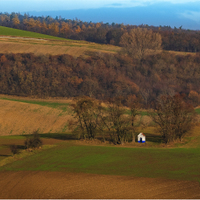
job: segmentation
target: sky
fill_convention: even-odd
[[[0,10],[4,12],[17,12],[38,11],[45,11],[60,10],[64,10],[85,9],[93,8],[112,7],[118,7],[122,8],[140,6],[147,6],[151,4],[162,3],[169,2],[167,3],[178,4],[191,3],[195,2],[199,2],[199,0],[0,0],[1,5]]]
[[[32,15],[49,15],[53,17],[60,16],[64,18],[78,18],[83,21],[91,21],[95,22],[99,21],[112,23],[113,22],[117,23],[132,24],[136,25],[141,24],[145,24],[159,26],[157,25],[182,26],[186,29],[188,28],[200,30],[200,0],[0,0],[0,12],[4,13],[5,12],[11,13],[12,12],[28,13]],[[132,20],[131,22],[130,17]]]

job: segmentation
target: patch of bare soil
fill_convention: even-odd
[[[0,172],[0,198],[5,199],[25,199],[32,198],[37,199],[41,198],[50,199],[105,199],[113,199],[140,199],[138,198],[147,199],[145,198],[154,199],[176,198],[183,199],[200,199],[200,186],[198,182],[170,180],[155,178],[141,178],[118,176],[99,175],[89,174],[78,174],[58,172]]]

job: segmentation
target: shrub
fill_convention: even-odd
[[[17,145],[13,144],[11,146],[10,144],[10,149],[13,154],[14,155],[19,153],[19,149],[18,149]]]
[[[28,149],[33,148],[33,149],[38,148],[42,146],[42,140],[41,140],[39,135],[38,132],[39,131],[34,131],[32,135],[26,138],[25,143],[24,143],[26,148]]]

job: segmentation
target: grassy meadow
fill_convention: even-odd
[[[18,37],[16,36],[20,37],[35,38],[45,39],[60,40],[67,40],[64,38],[56,37],[48,35],[37,33],[29,31],[27,31],[11,28],[6,27],[2,26],[0,26],[0,36],[11,36]]]

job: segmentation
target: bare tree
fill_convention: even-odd
[[[147,28],[143,28],[137,27],[139,28],[131,29],[130,31],[123,34],[120,41],[120,45],[125,48],[123,48],[123,52],[128,54],[128,55],[137,59],[140,61],[144,58],[144,57],[149,51],[150,50],[161,50],[162,39],[160,34],[159,33],[155,33],[151,30],[145,29]]]
[[[136,107],[134,103],[130,104],[131,108],[131,115],[128,114],[126,109],[122,106],[121,98],[115,98],[109,101],[109,102],[106,106],[91,98],[87,97],[82,97],[77,100],[75,104],[72,104],[75,120],[71,120],[69,123],[69,128],[73,130],[77,134],[79,138],[85,138],[94,139],[97,134],[101,135],[105,142],[105,135],[109,135],[110,140],[115,144],[122,144],[131,140],[135,140],[135,117],[138,113]]]
[[[122,99],[120,97],[109,100],[108,108],[104,109],[104,115],[101,116],[101,124],[104,129],[104,131],[107,131],[110,137],[111,141],[115,144],[124,144],[122,143],[127,142],[130,140],[135,141],[135,126],[134,121],[135,123],[135,117],[137,114],[136,107],[135,109],[134,104],[131,104],[131,115],[126,114],[127,110],[127,109],[124,108],[121,103]]]
[[[102,118],[102,119],[104,126],[106,131],[107,129],[111,140],[114,144],[123,144],[127,138],[127,135],[129,130],[130,124],[130,120],[124,116],[124,114],[125,110],[122,107],[121,103],[119,99],[117,100],[115,99],[114,101],[112,100],[109,101],[109,105],[106,111],[106,113]]]
[[[132,134],[132,140],[133,144],[135,142],[136,130],[136,123],[135,125],[136,120],[136,116],[140,115],[139,114],[139,111],[138,110],[141,106],[138,98],[136,98],[135,94],[133,97],[132,95],[129,99],[128,97],[127,104],[130,109],[131,117],[130,121],[131,119],[131,126],[130,130]]]
[[[195,117],[195,115],[194,108],[189,104],[183,101],[183,98],[179,95],[175,95],[174,97],[168,96],[161,96],[159,100],[155,103],[154,112],[150,113],[153,120],[158,126],[158,130],[162,135],[164,142],[167,143],[178,139],[181,141],[184,136],[192,129],[193,121]]]
[[[97,102],[93,99],[88,97],[81,97],[80,99],[79,97],[75,104],[72,104],[73,110],[75,114],[75,120],[69,122],[69,128],[74,130],[79,136],[85,139],[87,138],[92,139],[94,139],[97,133],[98,127],[98,106]]]

